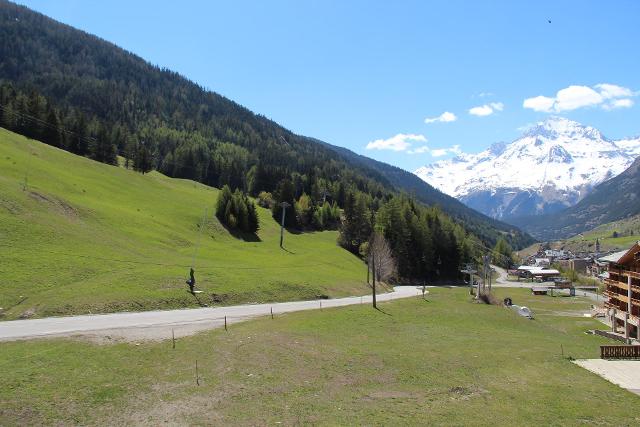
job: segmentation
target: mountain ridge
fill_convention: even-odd
[[[469,206],[489,216],[505,220],[525,215],[553,213],[576,204],[597,185],[621,173],[632,164],[636,155],[640,153],[640,138],[627,138],[616,141],[608,139],[597,129],[565,118],[553,116],[544,121],[539,122],[524,132],[522,136],[508,144],[503,142],[492,144],[488,149],[476,154],[462,154],[450,160],[441,161],[415,170],[416,174],[442,191],[459,199]]]
[[[552,240],[564,239],[594,228],[600,225],[631,217],[640,213],[640,157],[638,157],[629,168],[617,176],[600,184],[588,195],[575,205],[557,213],[538,216],[527,216],[510,219],[515,225],[519,225],[538,239],[547,241]]]

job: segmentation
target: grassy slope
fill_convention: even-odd
[[[470,303],[465,289],[433,289],[428,303],[417,298],[382,304],[383,314],[365,306],[293,314],[232,325],[228,332],[218,330],[179,340],[174,351],[170,342],[100,346],[71,340],[58,340],[6,343],[0,346],[0,373],[4,381],[0,391],[0,424],[112,424],[147,423],[243,425],[312,425],[469,425],[638,425],[640,418],[637,411],[638,397],[569,362],[566,357],[598,358],[598,346],[608,341],[583,332],[603,325],[580,316],[559,318],[559,314],[585,310],[591,302],[578,298],[532,297],[526,289],[499,289],[499,296],[511,295],[515,302],[533,307],[537,320],[529,321],[504,308]],[[194,360],[198,360],[201,386],[195,384]]]
[[[567,240],[566,243],[570,247],[574,247],[587,250],[595,250],[595,240],[599,239],[602,251],[611,250],[622,250],[631,247],[636,241],[640,240],[640,214],[633,217],[601,225],[592,230],[573,237]],[[615,238],[611,236],[616,230],[620,237]]]
[[[243,302],[313,298],[320,294],[335,296],[365,293],[365,268],[359,260],[336,245],[337,232],[285,234],[286,251],[279,250],[279,228],[267,210],[260,209],[261,228],[258,242],[233,237],[212,214],[218,190],[190,181],[171,179],[157,173],[142,175],[125,169],[109,166],[76,156],[0,129],[0,289],[0,306],[6,310],[4,319],[16,317],[28,310],[35,310],[36,316],[191,306],[197,304],[184,285],[197,241],[201,239],[195,264],[198,287],[204,291],[200,300],[208,303],[215,292],[217,301],[227,304]],[[205,207],[209,213],[205,233],[198,233]],[[28,171],[28,191],[23,191],[24,171]]]

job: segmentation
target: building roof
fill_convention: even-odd
[[[618,261],[618,263],[623,264],[624,264],[635,259],[637,259],[636,256],[640,251],[640,241],[637,241]]]
[[[636,252],[640,242],[636,242],[636,244],[629,249],[613,253],[607,256],[598,259],[598,261],[610,262],[615,263],[620,263],[622,259],[626,257],[626,255],[631,254],[632,255]]]
[[[530,270],[531,274],[536,275],[558,275],[561,273],[557,270],[553,269],[538,269],[534,270]]]

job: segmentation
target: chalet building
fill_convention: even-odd
[[[615,253],[599,259],[608,263],[608,277],[604,280],[606,287],[604,294],[608,299],[605,305],[615,323],[614,328],[622,327],[626,337],[638,337],[640,314],[640,241],[628,250]]]

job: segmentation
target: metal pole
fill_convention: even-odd
[[[283,246],[284,227],[285,223],[285,216],[286,208],[291,205],[290,204],[286,202],[281,202],[282,212],[281,226],[280,245],[281,249]]]
[[[630,316],[632,313],[632,278],[630,273],[628,273],[628,288],[627,292],[628,300],[628,307],[627,311]]]

